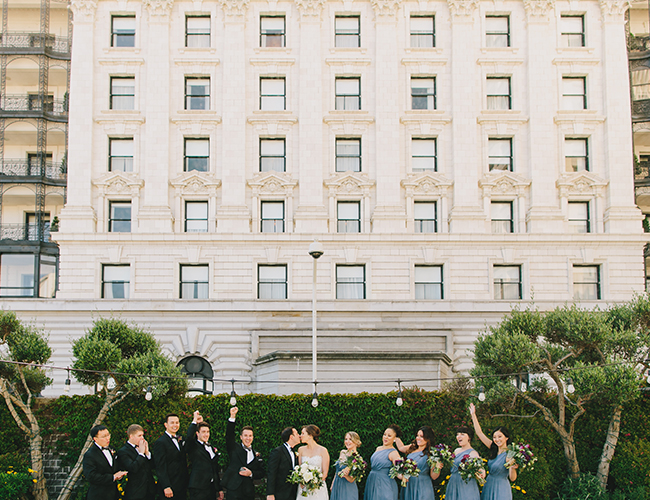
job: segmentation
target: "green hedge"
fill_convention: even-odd
[[[321,394],[318,408],[311,407],[311,396],[301,395],[278,396],[253,394],[238,397],[238,426],[251,425],[255,428],[255,446],[266,458],[271,449],[279,444],[279,433],[286,426],[299,426],[311,423],[320,426],[322,435],[321,443],[328,448],[333,462],[342,448],[345,433],[349,430],[357,430],[363,442],[360,452],[368,461],[376,446],[381,445],[381,437],[386,426],[394,422],[402,427],[405,441],[412,439],[418,427],[426,424],[433,428],[437,441],[455,445],[455,427],[471,424],[465,396],[455,393],[408,390],[403,394],[404,404],[399,408],[395,403],[396,394]],[[491,415],[505,413],[504,409],[481,404],[479,410],[481,423],[486,431],[498,425],[509,427],[513,440],[530,443],[539,459],[534,471],[521,473],[514,486],[514,499],[552,500],[566,477],[566,464],[560,440],[538,415],[530,418],[487,417]],[[147,402],[143,397],[126,399],[110,412],[105,423],[112,432],[112,446],[118,448],[125,442],[127,425],[137,423],[143,426],[147,439],[152,443],[165,431],[162,424],[166,413],[173,412],[180,414],[182,431],[191,422],[192,412],[197,408],[212,426],[212,441],[220,450],[225,450],[224,428],[229,413],[228,394],[171,400],[163,399]],[[65,456],[68,464],[73,465],[102,402],[97,396],[62,396],[39,409],[39,419],[45,434],[64,434],[55,445]],[[610,482],[611,489],[627,487],[631,479],[636,487],[644,475],[630,479],[630,463],[634,462],[639,471],[650,471],[650,457],[644,447],[642,455],[636,452],[650,437],[650,395],[646,394],[624,410],[618,451],[613,460]],[[577,451],[582,471],[595,473],[609,420],[608,408],[596,401],[589,409],[590,413],[579,421],[576,431]],[[26,449],[26,443],[3,404],[0,411],[0,455]],[[519,415],[535,414],[535,409],[521,404],[507,413]],[[483,456],[487,456],[487,449],[476,438],[472,444]],[[435,486],[443,493],[445,472]],[[227,464],[227,457],[224,452],[221,457],[222,466]]]

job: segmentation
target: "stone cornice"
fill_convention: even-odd
[[[477,9],[479,5],[479,0],[447,0],[448,5],[452,19],[459,19],[464,20],[471,19],[474,13]]]
[[[228,16],[243,16],[248,8],[249,0],[220,0],[224,13]]]
[[[536,21],[549,21],[549,13],[554,9],[555,5],[554,0],[524,0],[524,6],[528,20],[532,20],[534,17]]]
[[[74,16],[74,20],[78,22],[81,21],[92,21],[97,7],[97,0],[71,0],[70,6]]]
[[[164,17],[169,15],[173,7],[174,0],[143,0],[143,5],[146,9],[150,17]]]
[[[401,0],[371,0],[371,4],[376,16],[387,16],[394,17],[396,14],[399,8]]]
[[[295,0],[296,5],[299,11],[302,18],[309,17],[315,17],[320,18],[325,2],[324,0]]]
[[[624,22],[624,15],[630,6],[630,0],[600,0],[601,11],[604,22],[609,21],[620,22]]]

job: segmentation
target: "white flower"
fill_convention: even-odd
[[[310,471],[308,471],[304,473],[303,478],[306,482],[310,482],[313,478],[313,473]]]

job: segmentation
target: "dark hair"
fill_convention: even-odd
[[[492,436],[498,431],[502,433],[506,438],[508,445],[510,438],[510,432],[505,427],[499,426],[492,431]],[[492,459],[496,458],[498,454],[498,447],[492,439],[492,443],[489,451],[490,457],[488,458]]]
[[[99,432],[104,430],[108,430],[106,426],[102,425],[97,425],[93,427],[92,427],[90,431],[90,436],[93,438],[95,438]]]
[[[174,413],[171,413],[166,415],[164,421],[165,423],[169,423],[169,418],[174,417],[179,418],[179,416],[178,415]]]
[[[456,433],[463,433],[468,434],[470,442],[474,437],[474,430],[470,428],[465,426],[461,426],[456,429]]]
[[[311,425],[304,426],[303,429],[308,435],[312,436],[315,441],[318,442],[320,435],[320,429],[316,425],[310,424]]]
[[[393,430],[396,435],[396,437],[402,437],[402,432],[401,428],[397,425],[396,424],[392,424],[387,427],[387,429]]]
[[[244,431],[249,430],[252,432],[254,432],[252,427],[250,426],[245,426],[241,429],[240,436],[243,435]]]
[[[202,422],[197,424],[197,432],[199,432],[202,428],[206,428],[210,429],[210,425],[205,422]]]
[[[294,428],[292,427],[286,427],[281,433],[281,438],[283,443],[289,442],[288,441],[293,434]]]
[[[433,443],[435,437],[432,429],[428,426],[421,426],[416,433],[421,431],[426,442],[425,449],[424,447],[423,453],[428,456],[430,455],[430,449]],[[418,447],[415,439],[414,439],[407,450],[407,454],[415,451]]]

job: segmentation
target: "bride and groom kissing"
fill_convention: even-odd
[[[320,429],[314,425],[308,425],[303,427],[300,435],[295,428],[289,427],[284,429],[281,434],[282,445],[272,450],[268,462],[267,485],[267,500],[295,500],[302,497],[298,485],[289,483],[288,479],[296,465],[307,463],[320,469],[325,480],[330,464],[329,454],[326,448],[318,444]],[[308,497],[317,500],[328,500],[327,489],[323,480],[323,487],[310,493]],[[293,448],[300,443],[304,444],[296,453]]]

